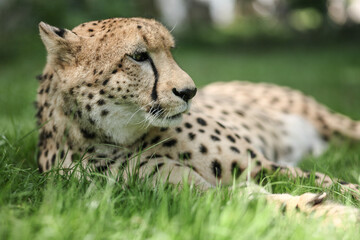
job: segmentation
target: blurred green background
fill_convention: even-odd
[[[38,22],[43,21],[59,27],[71,28],[83,22],[114,17],[129,17],[134,16],[153,17],[161,21],[171,29],[177,40],[177,48],[172,52],[181,67],[190,74],[198,86],[217,81],[227,81],[235,79],[263,82],[271,82],[297,88],[315,97],[335,110],[359,119],[360,115],[360,1],[354,0],[232,0],[110,0],[103,1],[85,0],[48,1],[44,0],[1,0],[0,8],[0,133],[8,133],[27,132],[35,127],[33,102],[35,98],[37,83],[35,76],[41,72],[46,60],[45,50],[38,35]]]

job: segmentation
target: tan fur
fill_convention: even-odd
[[[288,114],[296,114],[302,116],[310,121],[317,129],[322,136],[327,139],[339,134],[356,140],[360,140],[360,122],[354,121],[348,117],[332,111],[323,105],[319,104],[314,98],[305,95],[299,91],[289,88],[266,83],[259,84],[248,82],[244,82],[234,81],[236,82],[224,83],[216,83],[208,85],[203,91],[214,96],[232,96],[232,100],[234,103],[241,102],[245,105],[254,105],[261,108],[271,109]],[[218,91],[220,87],[223,91]]]
[[[135,18],[127,19],[116,18],[85,23],[71,30],[59,29],[43,23],[39,24],[40,34],[48,53],[47,64],[42,75],[38,92],[38,124],[42,126],[40,130],[39,149],[39,169],[46,172],[56,165],[70,169],[80,160],[83,166],[91,166],[98,171],[116,174],[126,169],[138,169],[139,176],[154,175],[167,179],[170,183],[181,184],[184,177],[202,188],[207,189],[218,184],[228,185],[247,169],[252,177],[258,176],[265,170],[269,172],[278,171],[293,176],[309,177],[309,174],[295,168],[274,163],[280,158],[286,158],[291,150],[286,144],[291,141],[284,125],[284,119],[293,116],[295,120],[311,124],[316,130],[315,139],[318,135],[328,139],[336,132],[355,139],[360,139],[360,124],[346,117],[332,113],[314,100],[297,91],[273,85],[243,82],[221,83],[211,84],[200,91],[194,99],[192,111],[188,112],[191,99],[196,90],[192,79],[175,63],[169,50],[174,46],[174,40],[166,28],[154,20]],[[315,173],[316,183],[329,186],[337,182],[320,173]],[[146,53],[149,58],[144,61],[135,61],[136,53]],[[281,199],[290,199],[299,200],[299,207],[303,198],[282,195]],[[344,190],[348,187],[357,191],[358,185],[343,183]],[[277,202],[277,195],[268,194],[269,201]],[[301,156],[310,153],[311,149],[299,150]],[[124,171],[123,178],[128,178],[129,171]],[[142,155],[136,154],[141,150]]]

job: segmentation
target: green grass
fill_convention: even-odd
[[[36,137],[33,103],[35,98],[37,83],[34,76],[41,72],[45,59],[45,54],[39,43],[31,43],[15,61],[2,64],[0,71],[0,239],[261,239],[356,239],[360,233],[359,226],[350,226],[345,230],[322,224],[320,220],[306,218],[301,215],[294,217],[282,215],[260,200],[249,201],[240,194],[241,190],[216,189],[201,194],[189,186],[181,190],[160,185],[153,190],[146,181],[136,180],[125,188],[119,183],[99,177],[93,182],[68,176],[61,176],[56,173],[40,175],[36,168]],[[335,110],[360,120],[360,61],[358,44],[350,43],[334,45],[258,46],[231,46],[200,48],[185,46],[180,43],[174,54],[181,67],[187,71],[199,86],[216,81],[225,81],[236,79],[271,82],[295,87],[315,97]],[[335,144],[322,157],[305,159],[300,165],[304,169],[315,170],[356,183],[360,183],[360,145],[350,143]],[[325,190],[314,184],[313,179],[297,179],[291,182],[284,176],[276,176],[269,179],[268,187],[278,193],[300,194],[308,191],[319,192]],[[333,200],[349,205],[360,206],[360,202],[352,200],[348,195],[340,194],[336,186],[327,190]]]

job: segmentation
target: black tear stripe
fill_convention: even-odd
[[[153,61],[149,56],[149,59],[148,59],[151,65],[154,75],[155,81],[154,80],[154,85],[152,90],[151,97],[153,101],[156,101],[158,97],[157,90],[157,86],[159,75],[159,74]]]

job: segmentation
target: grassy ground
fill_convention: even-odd
[[[194,188],[186,187],[180,191],[160,185],[153,191],[146,182],[135,181],[124,190],[119,183],[101,178],[97,181],[90,182],[56,174],[40,175],[36,168],[36,144],[37,140],[32,102],[35,98],[37,82],[33,77],[40,72],[45,60],[45,54],[39,43],[30,43],[15,61],[4,63],[0,70],[0,239],[198,239],[356,239],[360,233],[358,226],[350,226],[345,230],[322,224],[319,220],[310,219],[300,215],[296,217],[283,216],[261,201],[250,201],[241,196],[238,190],[232,191],[216,189],[200,195]],[[357,43],[346,43],[330,45],[262,46],[231,46],[200,48],[184,46],[180,44],[174,54],[179,63],[192,77],[199,86],[215,81],[225,81],[236,79],[271,82],[295,87],[315,97],[335,110],[360,120],[360,99],[359,95],[360,83],[360,50]],[[311,170],[318,170],[354,183],[360,183],[360,144],[345,143],[340,145],[335,145],[321,157],[307,159],[301,163],[301,167]],[[300,194],[307,191],[318,192],[325,190],[314,185],[313,180],[298,179],[294,182],[290,182],[284,177],[272,177],[268,185],[274,192]],[[353,201],[346,195],[339,194],[335,187],[327,190],[332,198],[336,201],[359,207],[359,202]]]

